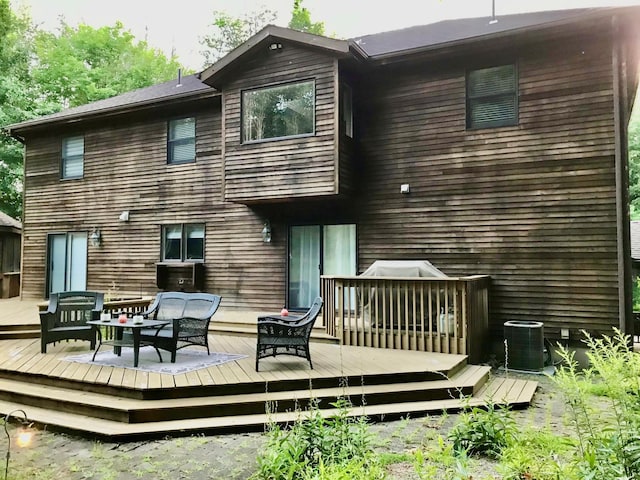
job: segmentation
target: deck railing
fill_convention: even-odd
[[[471,362],[478,362],[484,359],[487,342],[488,320],[488,296],[489,276],[479,275],[466,277],[448,278],[412,278],[329,276],[322,276],[322,295],[324,299],[323,319],[327,333],[340,339],[341,343],[347,345],[460,354],[468,354]]]

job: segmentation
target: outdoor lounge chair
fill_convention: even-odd
[[[215,313],[220,305],[221,297],[217,295],[202,293],[162,292],[157,295],[153,303],[143,315],[149,319],[170,321],[171,323],[163,328],[159,332],[155,329],[143,329],[139,340],[151,343],[158,349],[171,352],[171,362],[175,363],[177,350],[188,346],[195,345],[206,346],[208,355],[210,353],[208,343],[208,329],[211,318]]]
[[[259,359],[280,354],[294,355],[305,358],[309,361],[310,368],[313,369],[309,348],[309,338],[316,319],[323,305],[322,297],[317,297],[308,311],[301,317],[292,316],[289,320],[279,316],[266,316],[258,318],[257,331],[256,371],[259,371]]]
[[[103,306],[103,293],[84,291],[65,292],[51,293],[47,311],[40,313],[41,331],[41,352],[46,353],[47,344],[65,340],[85,340],[90,342],[91,350],[95,349],[96,341],[96,332],[91,325],[87,325],[87,321],[99,319]]]

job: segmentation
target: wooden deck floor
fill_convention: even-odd
[[[89,384],[140,390],[258,383],[263,384],[276,381],[350,377],[395,375],[420,372],[450,372],[465,360],[464,356],[346,346],[312,343],[310,349],[315,368],[311,371],[306,360],[297,357],[281,356],[261,359],[259,372],[255,372],[255,339],[211,334],[209,339],[211,351],[241,354],[247,356],[239,360],[178,375],[154,373],[132,369],[73,363],[62,359],[67,356],[90,351],[87,342],[63,342],[48,346],[48,353],[40,354],[40,343],[38,339],[7,340],[0,342],[0,372],[5,371],[77,381]]]
[[[295,417],[294,409],[315,399],[322,404],[322,415],[330,415],[336,398],[346,395],[354,399],[353,415],[365,414],[372,418],[384,418],[460,409],[465,405],[481,405],[496,400],[518,406],[528,406],[536,387],[536,382],[518,380],[490,379],[488,366],[467,365],[467,356],[458,355],[348,346],[314,341],[310,346],[314,369],[310,369],[306,359],[283,356],[261,359],[259,372],[255,371],[255,336],[226,335],[223,330],[209,332],[210,351],[240,354],[246,357],[230,362],[176,375],[147,372],[130,368],[110,367],[64,361],[63,357],[90,352],[88,342],[63,342],[48,346],[47,354],[40,354],[40,338],[16,338],[0,340],[0,414],[19,408],[28,410],[31,419],[47,427],[102,437],[126,439],[144,436],[260,428],[268,421],[288,422]],[[16,328],[31,328],[31,334],[39,334],[38,301],[0,300],[0,330],[11,331]],[[254,322],[258,312],[224,311],[220,314],[229,322]],[[265,404],[271,402],[277,404],[275,413],[265,413]],[[473,396],[463,401],[461,396]]]

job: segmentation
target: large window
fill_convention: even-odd
[[[483,128],[516,125],[518,120],[517,74],[515,65],[511,64],[488,68],[472,70],[467,73],[467,128]]]
[[[63,138],[62,147],[61,176],[63,179],[76,178],[81,178],[83,174],[84,144],[84,138],[81,136]]]
[[[242,142],[248,142],[312,134],[314,133],[315,90],[314,81],[305,81],[271,87],[242,91]]]
[[[191,261],[204,260],[204,224],[176,224],[172,225],[164,225],[162,229],[162,261]]]
[[[172,120],[168,123],[168,145],[167,149],[168,153],[167,162],[171,164],[176,163],[186,163],[195,161],[196,154],[195,147],[195,118],[190,117]]]

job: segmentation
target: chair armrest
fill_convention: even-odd
[[[41,326],[44,331],[49,331],[52,327],[55,320],[56,316],[54,312],[47,311],[45,312],[41,312],[40,315],[40,320]]]

